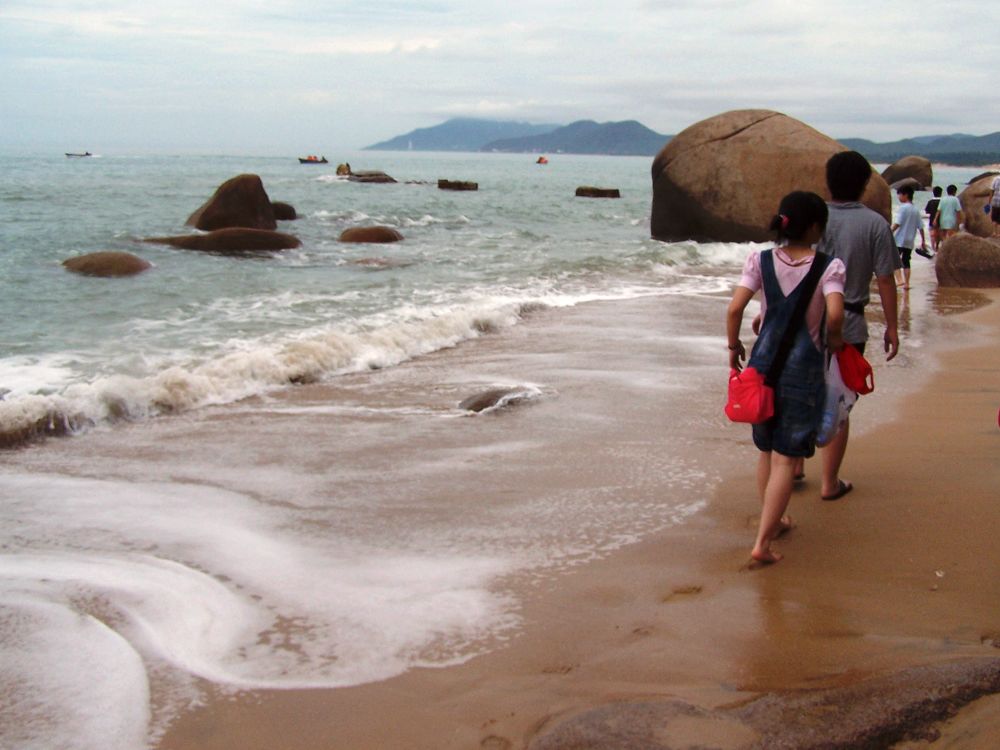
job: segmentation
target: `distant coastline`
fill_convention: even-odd
[[[560,153],[610,155],[655,155],[674,136],[658,133],[634,120],[600,123],[584,119],[567,125],[529,123],[471,118],[453,118],[437,126],[419,129],[367,146],[362,150],[385,151],[446,151],[524,153]],[[947,135],[929,135],[881,143],[859,138],[840,138],[840,143],[863,154],[874,163],[892,163],[906,156],[922,156],[935,163],[957,166],[975,166],[994,167],[1000,163],[1000,131],[980,136],[959,133]]]

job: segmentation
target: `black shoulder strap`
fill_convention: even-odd
[[[831,258],[820,251],[816,251],[811,267],[797,288],[800,293],[788,325],[785,330],[765,379],[767,383],[773,387],[778,381],[788,355],[794,343],[794,339],[805,318],[806,311],[819,280],[829,264]]]

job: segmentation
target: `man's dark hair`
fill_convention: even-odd
[[[897,194],[905,194],[912,201],[914,194],[914,189],[912,185],[905,185],[900,187],[896,189]]]
[[[933,189],[933,196],[936,197],[940,198],[943,192],[941,187],[936,185]]]
[[[832,155],[826,165],[826,173],[827,185],[833,200],[844,202],[856,201],[860,199],[871,176],[872,172],[871,166],[865,157],[856,151],[845,151]]]
[[[956,186],[952,184],[953,185],[948,185],[946,190],[948,195],[955,195],[957,192],[957,188]]]

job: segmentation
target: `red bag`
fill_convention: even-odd
[[[774,390],[766,384],[764,377],[752,367],[747,367],[741,372],[731,368],[728,389],[728,401],[725,407],[725,412],[730,421],[756,424],[765,422],[774,415]]]
[[[871,365],[855,347],[846,343],[842,350],[838,353],[837,358],[839,362],[841,377],[847,387],[861,395],[871,393],[874,389],[873,371]]]

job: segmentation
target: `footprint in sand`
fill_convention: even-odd
[[[674,588],[671,593],[663,597],[662,602],[668,602],[678,598],[698,594],[702,592],[703,588],[701,585],[686,585],[684,586],[679,586]]]

